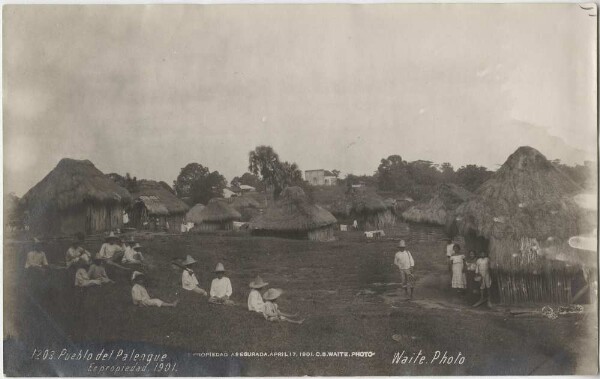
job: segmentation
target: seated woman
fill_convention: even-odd
[[[88,271],[89,278],[93,280],[99,280],[101,284],[110,283],[114,283],[114,280],[109,279],[105,269],[104,264],[105,259],[94,258],[93,263],[90,267]]]
[[[265,287],[269,284],[263,281],[261,277],[257,276],[249,285],[251,289],[248,299],[248,307],[249,311],[258,312],[262,314],[264,309],[264,302],[262,296],[258,290]]]
[[[144,274],[135,270],[132,275],[132,280],[133,284],[131,294],[132,292],[132,300],[134,305],[144,307],[148,306],[165,307],[174,307],[177,305],[178,301],[171,303],[165,302],[159,299],[154,298],[150,298],[149,294],[144,286]]]
[[[194,271],[190,267],[198,261],[194,260],[189,254],[186,258],[181,264],[183,269],[182,276],[182,288],[188,291],[196,293],[203,296],[207,296],[207,292],[203,289],[199,287],[199,282],[196,277]]]
[[[77,263],[82,262],[85,264],[89,264],[91,260],[91,253],[86,250],[82,247],[82,240],[78,238],[74,239],[66,253],[65,259],[66,263],[66,267],[68,268]]]
[[[301,324],[304,322],[304,319],[296,320],[292,319],[295,315],[287,314],[279,310],[276,301],[284,291],[280,290],[282,289],[272,288],[263,293],[263,298],[265,301],[263,312],[264,317],[269,321],[284,321],[292,323]]]
[[[224,267],[222,263],[218,263],[214,271],[218,277],[211,282],[210,295],[209,302],[217,304],[231,305],[235,304],[230,299],[232,292],[232,287],[229,278],[224,276],[225,271]]]
[[[88,287],[97,285],[101,285],[103,283],[98,279],[90,279],[88,272],[88,264],[82,261],[81,261],[73,265],[78,268],[75,274],[75,287]]]

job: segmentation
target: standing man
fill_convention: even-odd
[[[414,279],[412,271],[414,266],[414,261],[412,255],[406,248],[406,244],[404,240],[401,240],[399,244],[399,251],[395,255],[394,264],[397,265],[400,271],[401,282],[407,296],[408,294],[408,289],[410,289],[410,299],[414,298],[413,297],[413,291],[414,287],[413,283]]]

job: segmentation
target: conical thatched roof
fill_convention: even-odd
[[[238,220],[241,218],[241,214],[228,204],[227,200],[220,198],[212,198],[208,203],[206,207],[200,211],[200,216],[203,222],[224,222]]]
[[[462,235],[471,232],[486,238],[507,239],[515,240],[521,237],[535,238],[541,240],[551,237],[556,238],[565,238],[578,234],[580,211],[571,196],[582,189],[549,161],[536,149],[527,146],[518,148],[507,160],[499,170],[475,192],[475,196],[457,208],[455,221],[459,231]]]
[[[21,201],[28,209],[34,209],[38,212],[48,209],[54,209],[60,211],[87,203],[120,203],[125,204],[131,202],[131,196],[126,189],[118,185],[99,170],[88,160],[78,160],[63,158],[50,173],[24,195]]]
[[[362,193],[353,196],[349,199],[351,204],[349,209],[351,213],[364,215],[369,214],[373,214],[386,211],[388,208],[386,204],[383,199],[379,196],[375,194],[369,193]]]
[[[425,223],[441,225],[446,225],[449,217],[454,217],[454,212],[458,206],[472,197],[472,193],[465,189],[455,184],[440,184],[437,188],[432,197],[427,201],[417,203],[401,214],[405,220],[418,223]]]
[[[304,191],[298,187],[288,187],[282,191],[278,201],[268,207],[264,213],[255,217],[250,223],[250,229],[255,230],[290,231],[307,231],[335,224],[337,221],[333,215],[323,208],[317,205],[309,203]]]
[[[256,200],[251,197],[247,196],[236,196],[238,197],[233,197],[229,199],[229,202],[231,206],[235,209],[239,211],[242,208],[260,208],[259,204]]]
[[[202,215],[201,217],[202,210],[206,207],[202,204],[198,203],[199,204],[194,205],[187,213],[185,218],[187,222],[192,222],[196,224],[198,224],[202,222]]]
[[[188,205],[178,198],[160,183],[152,180],[141,180],[137,182],[137,190],[131,194],[136,201],[142,202],[151,215],[171,215],[184,213],[189,209]]]

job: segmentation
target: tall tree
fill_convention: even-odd
[[[271,146],[266,146],[262,145],[257,147],[249,153],[249,171],[254,174],[259,176],[267,189],[273,191],[274,198],[277,198],[282,190],[287,186],[296,184],[302,182],[302,174],[296,163],[281,162],[278,155]]]
[[[212,172],[206,167],[198,163],[191,163],[182,168],[179,175],[174,183],[174,188],[178,197],[182,198],[186,197],[190,198],[193,203],[202,203],[206,204],[211,198],[221,197],[223,190],[227,184],[226,179],[217,171]]]
[[[247,172],[240,177],[234,177],[231,182],[231,185],[235,186],[244,185],[248,185],[253,187],[260,191],[264,190],[264,186],[261,182],[259,177],[257,175]]]

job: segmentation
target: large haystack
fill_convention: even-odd
[[[432,224],[445,226],[448,222],[454,218],[454,212],[458,206],[472,197],[472,193],[465,189],[455,184],[440,184],[429,200],[417,203],[401,214],[405,220],[412,222],[421,223]]]
[[[583,256],[568,246],[567,241],[569,237],[579,234],[582,228],[580,209],[572,199],[573,194],[582,190],[538,151],[530,147],[520,147],[511,155],[500,169],[477,190],[474,197],[458,207],[456,211],[455,226],[466,239],[468,248],[488,248],[501,300],[505,302],[538,301],[570,302],[573,290],[571,286],[574,276],[580,274]]]
[[[183,221],[186,213],[189,208],[187,204],[177,197],[165,187],[165,185],[155,181],[149,180],[142,180],[137,182],[137,190],[131,194],[135,200],[132,208],[130,214],[131,225],[138,228],[164,229],[168,226],[169,231],[174,232],[180,231],[180,225]]]
[[[187,214],[185,218],[187,222],[191,222],[197,225],[201,223],[202,221],[202,217],[201,215],[202,211],[205,207],[205,205],[199,203],[195,205],[186,213]]]
[[[323,208],[309,202],[303,190],[298,187],[287,187],[281,194],[279,200],[266,209],[264,213],[255,217],[250,224],[250,228],[253,234],[258,235],[265,235],[278,236],[292,238],[305,238],[318,241],[328,241],[334,239],[333,231],[337,220],[333,215]]]
[[[123,207],[131,201],[131,197],[128,191],[115,183],[94,166],[89,160],[77,160],[65,158],[43,179],[24,195],[21,202],[28,213],[28,218],[27,222],[31,230],[37,233],[60,234],[70,234],[81,232],[90,234],[120,228],[123,220]]]
[[[210,200],[205,208],[201,210],[199,215],[203,222],[198,227],[199,231],[233,230],[233,221],[239,221],[241,218],[241,214],[230,205],[228,203],[226,199],[219,198],[215,198]]]

